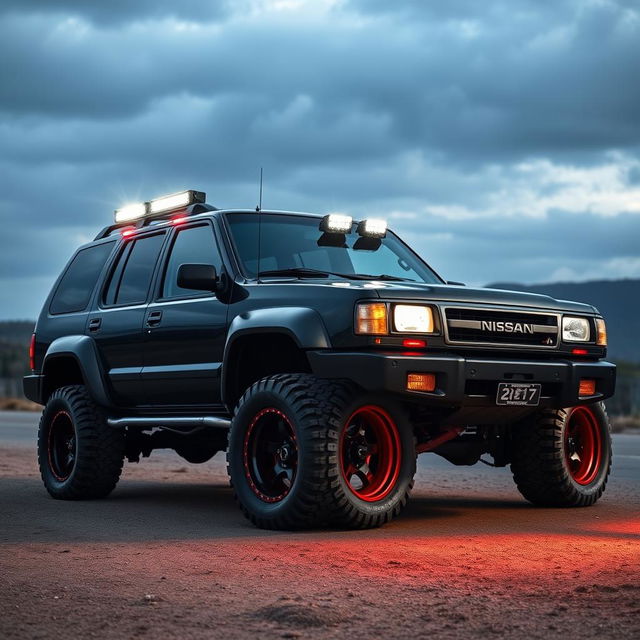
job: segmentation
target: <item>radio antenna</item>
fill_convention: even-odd
[[[258,240],[257,263],[257,281],[260,282],[260,272],[261,250],[261,235],[262,213],[261,215],[262,207],[263,181],[263,169],[261,166],[260,171],[259,198],[259,203],[256,209],[257,214],[258,212]]]

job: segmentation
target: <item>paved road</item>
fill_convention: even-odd
[[[369,531],[268,532],[250,527],[234,504],[221,454],[205,465],[188,465],[171,452],[155,452],[139,465],[126,465],[121,482],[108,500],[75,503],[50,500],[42,487],[35,463],[36,414],[0,412],[0,594],[0,638],[52,637],[73,634],[79,637],[248,638],[434,637],[595,638],[640,638],[640,435],[614,435],[614,469],[604,497],[594,508],[569,510],[535,509],[522,500],[507,469],[453,466],[434,455],[420,456],[415,493],[403,517],[380,529]]]

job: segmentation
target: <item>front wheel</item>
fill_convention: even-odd
[[[610,471],[612,450],[608,419],[603,404],[593,404],[558,410],[546,410],[519,425],[514,429],[511,467],[516,485],[524,497],[535,505],[560,507],[592,506],[603,494]]]
[[[381,525],[398,515],[407,502],[415,471],[415,446],[411,428],[398,408],[377,398],[366,395],[347,382],[323,380],[304,374],[283,374],[262,379],[250,387],[240,400],[232,422],[227,456],[229,473],[236,497],[245,515],[257,526],[274,529],[297,529],[328,525],[352,528],[367,528]]]

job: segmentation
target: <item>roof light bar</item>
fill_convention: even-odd
[[[372,218],[363,220],[358,224],[357,231],[359,235],[364,237],[383,238],[386,236],[387,228],[387,223],[385,220]]]
[[[137,221],[142,218],[176,210],[180,210],[190,205],[198,203],[204,203],[207,195],[203,192],[191,190],[181,192],[157,198],[149,202],[128,204],[114,211],[115,224]]]
[[[114,214],[115,222],[118,223],[133,221],[144,217],[147,212],[147,203],[132,203],[115,210]]]
[[[154,214],[186,207],[195,203],[204,203],[206,198],[206,193],[192,190],[188,190],[178,193],[172,194],[151,200],[149,204],[149,213]]]
[[[320,224],[320,230],[326,233],[346,234],[351,232],[353,221],[353,217],[346,215],[333,213],[335,214],[329,214],[323,217]]]

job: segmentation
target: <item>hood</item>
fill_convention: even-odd
[[[329,280],[325,278],[277,279],[262,281],[277,290],[284,296],[290,296],[289,287],[293,285],[308,290],[320,287],[358,294],[368,293],[372,296],[393,300],[399,299],[441,303],[492,305],[518,307],[563,312],[572,312],[591,315],[598,312],[593,306],[577,302],[558,300],[546,295],[497,289],[467,287],[441,284],[383,281],[371,281]]]
[[[480,288],[473,288],[461,286],[399,282],[378,283],[376,290],[381,298],[398,299],[425,300],[439,302],[483,304],[524,307],[567,312],[576,312],[584,314],[592,314],[597,311],[592,305],[569,301],[561,301],[545,295],[496,289]]]

